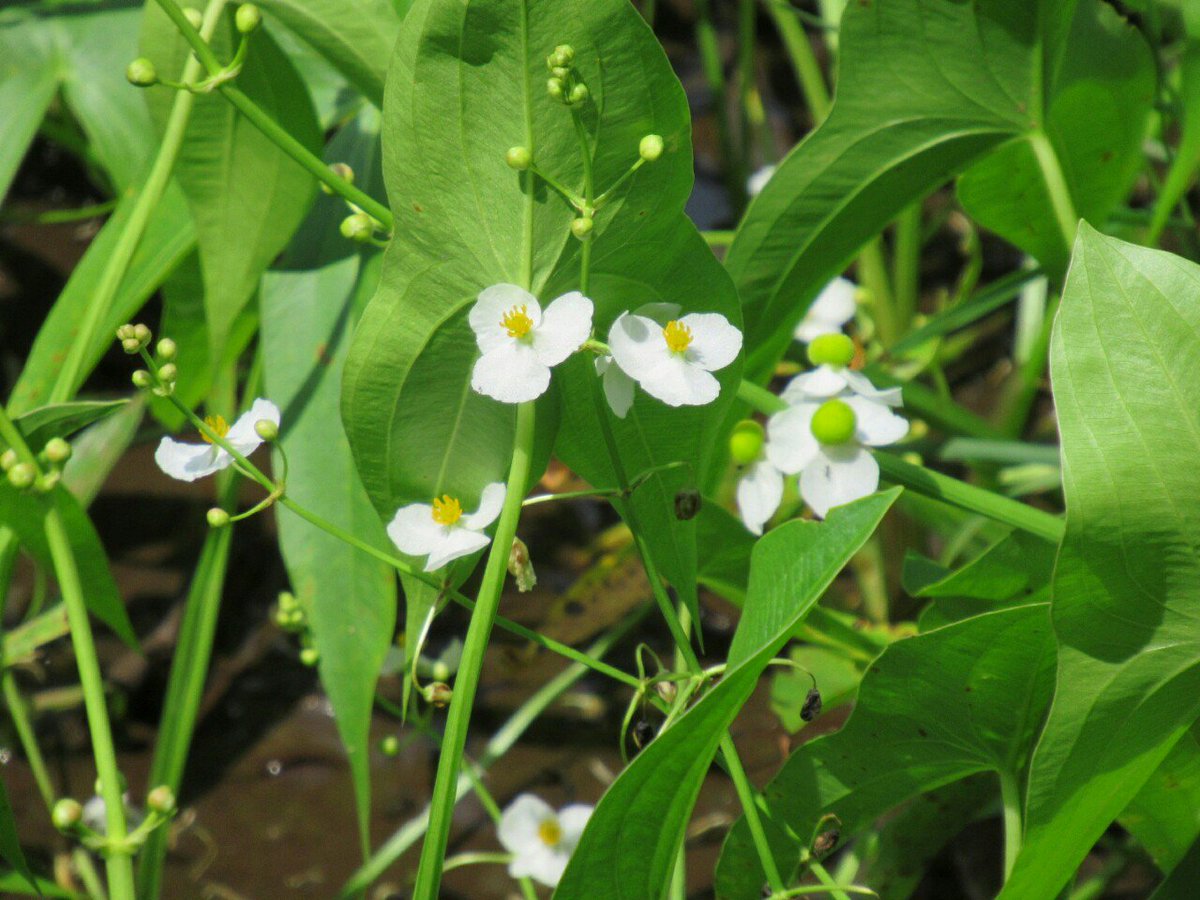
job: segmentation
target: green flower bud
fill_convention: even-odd
[[[243,4],[237,10],[235,16],[235,24],[237,29],[241,34],[246,35],[250,34],[259,28],[262,18],[260,10],[254,4]]]
[[[119,342],[134,337],[134,328],[132,324],[124,324],[116,329],[116,337]]]
[[[452,699],[453,691],[445,682],[435,681],[424,688],[423,694],[427,702],[439,709],[448,706]]]
[[[343,220],[340,226],[340,232],[345,238],[359,242],[368,242],[374,234],[374,227],[371,217],[365,213],[360,213],[351,214]]]
[[[177,345],[171,338],[163,338],[158,343],[156,347],[156,353],[159,359],[165,362],[169,362],[175,358],[177,354]]]
[[[156,84],[158,80],[156,70],[150,59],[140,56],[129,63],[126,70],[126,78],[132,84],[139,87],[147,87]]]
[[[273,442],[277,440],[279,436],[279,428],[276,423],[268,419],[261,419],[256,422],[254,427],[257,435],[265,442]]]
[[[277,602],[280,610],[289,611],[299,608],[299,602],[293,593],[289,591],[283,591],[279,593]]]
[[[202,14],[198,9],[190,8],[185,8],[184,13],[185,17],[198,32],[201,28],[203,23],[203,18]]]
[[[733,460],[737,465],[747,465],[756,461],[761,455],[764,442],[764,430],[761,424],[756,421],[747,419],[737,423],[730,437],[730,453]]]
[[[566,80],[570,74],[570,68],[558,66],[554,66],[550,70],[553,77]]]
[[[314,647],[305,647],[300,651],[299,658],[301,663],[308,667],[313,667],[318,663],[319,659],[318,650]]]
[[[532,155],[529,149],[523,146],[514,146],[509,149],[505,155],[506,164],[511,168],[517,171],[523,171],[529,168],[532,163]]]
[[[0,470],[6,473],[18,463],[19,458],[16,452],[13,448],[7,448],[0,456]]]
[[[228,512],[219,507],[213,507],[208,510],[206,514],[208,525],[212,528],[217,529],[225,527],[230,524],[231,518]]]
[[[924,461],[922,455],[914,451],[909,451],[901,454],[901,458],[910,465],[919,466],[924,466]]]
[[[61,437],[54,437],[47,442],[43,451],[47,460],[53,464],[60,465],[65,462],[70,458],[72,451],[70,444]]]
[[[169,787],[165,785],[159,785],[150,791],[147,796],[146,803],[147,808],[163,815],[168,815],[174,811],[176,804],[175,796]]]
[[[585,241],[590,239],[594,225],[593,219],[585,216],[574,219],[570,226],[572,234],[580,241]]]
[[[138,389],[148,389],[153,386],[153,378],[148,370],[140,369],[134,372],[131,377],[132,382]]]
[[[121,342],[123,350],[126,354],[133,355],[138,353],[142,346],[140,341],[135,338],[131,337],[125,339]]]
[[[177,366],[173,363],[166,363],[159,368],[159,377],[161,381],[167,384],[172,384],[177,380],[178,376]]]
[[[813,436],[821,443],[827,445],[837,445],[846,443],[853,439],[856,426],[856,417],[852,408],[842,400],[832,399],[822,404],[815,413],[810,425]]]
[[[18,490],[27,490],[33,486],[37,478],[37,472],[32,464],[25,462],[18,462],[7,470],[7,477],[11,486]]]
[[[52,820],[55,827],[61,831],[71,831],[81,822],[83,810],[82,805],[76,800],[69,798],[63,798],[56,802],[52,811]]]
[[[380,750],[386,757],[393,757],[397,756],[400,750],[400,743],[398,738],[394,735],[387,735],[380,742]]]
[[[347,163],[338,162],[330,165],[330,170],[336,175],[348,183],[353,184],[355,178],[353,170]],[[334,195],[333,189],[321,181],[320,188],[326,195]]]
[[[808,358],[813,365],[827,365],[842,367],[849,365],[855,354],[855,347],[853,341],[846,335],[839,332],[817,336],[809,345],[807,349]]]
[[[291,630],[298,630],[304,627],[305,619],[305,614],[303,610],[299,608],[294,608],[287,613],[286,618],[286,627]]]
[[[563,80],[552,76],[547,82],[547,91],[551,98],[561,101],[564,97],[566,86]]]
[[[44,473],[37,476],[33,485],[33,490],[38,493],[43,494],[49,493],[57,486],[61,479],[61,472],[56,470],[50,472]]]
[[[664,142],[662,137],[657,134],[647,134],[641,140],[639,144],[639,156],[647,162],[653,162],[660,158],[664,149]]]
[[[575,85],[570,92],[569,99],[569,103],[573,105],[584,102],[588,98],[590,94],[589,90],[585,84],[580,83]]]
[[[555,65],[564,67],[569,66],[573,63],[575,56],[575,52],[572,46],[568,44],[562,44],[555,47],[554,51],[551,57]]]
[[[148,326],[139,323],[133,326],[133,336],[141,343],[143,347],[148,345],[152,338],[152,333]]]

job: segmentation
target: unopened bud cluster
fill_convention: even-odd
[[[552,98],[570,106],[581,104],[590,96],[589,89],[580,79],[574,67],[575,51],[570,45],[563,44],[557,46],[547,58],[546,63],[551,76],[547,82],[547,91]]]
[[[49,439],[36,456],[36,462],[22,460],[16,449],[11,447],[5,449],[0,455],[0,469],[4,474],[9,486],[19,491],[33,491],[39,493],[48,493],[57,485],[61,478],[62,467],[70,459],[72,452],[70,444],[62,437],[54,437]]]
[[[341,221],[339,229],[342,236],[350,240],[361,243],[367,243],[373,240],[377,229],[380,227],[380,223],[368,214],[360,211],[352,214]]]
[[[164,397],[171,395],[174,391],[178,375],[178,370],[175,362],[178,352],[177,344],[171,338],[161,338],[155,346],[155,364],[152,371],[148,369],[136,369],[130,378],[137,389],[149,390],[157,396]],[[116,336],[126,354],[133,355],[142,354],[149,346],[153,338],[152,333],[148,326],[140,324],[124,324],[116,330]]]
[[[307,614],[297,598],[291,592],[285,591],[279,594],[274,617],[275,624],[282,630],[298,636],[301,646],[299,657],[304,666],[315,666],[319,660],[319,654],[314,644]]]

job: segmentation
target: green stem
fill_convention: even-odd
[[[807,862],[809,869],[818,880],[835,900],[849,900],[845,892],[830,875],[821,862],[814,858],[810,858]]]
[[[734,145],[726,94],[726,84],[718,34],[712,19],[710,0],[696,0],[695,6],[697,14],[696,39],[704,74],[709,88],[717,130],[721,161],[730,203],[735,215],[739,216],[746,203],[746,183],[747,175],[745,163],[738,153]]]
[[[1022,804],[1020,788],[1015,776],[1008,772],[1003,771],[999,774],[1003,811],[1004,835],[1004,875],[1006,882],[1011,875],[1021,848],[1023,828],[1022,823]]]
[[[1060,231],[1065,251],[1069,253],[1073,245],[1079,218],[1074,206],[1068,186],[1057,155],[1045,132],[1040,129],[1029,133],[1028,140],[1036,158],[1051,201],[1052,208]]]
[[[138,192],[128,219],[109,256],[79,325],[78,333],[50,391],[47,402],[51,404],[67,401],[76,393],[84,377],[84,368],[92,352],[99,328],[109,310],[144,233],[151,215],[159,203],[168,183],[180,151],[196,95],[181,90],[175,97],[164,132],[163,139],[146,179]],[[226,0],[211,0],[205,12],[202,28],[207,36],[212,34]],[[183,69],[182,79],[191,81],[201,70],[196,58],[189,58]]]
[[[35,735],[28,709],[16,683],[12,670],[6,668],[3,673],[2,684],[5,703],[37,786],[48,813],[52,813],[56,799],[54,787]]]
[[[814,128],[828,116],[831,106],[830,96],[823,74],[814,54],[807,34],[798,20],[795,9],[785,0],[764,0],[765,5],[774,22],[792,66],[813,119]]]
[[[922,232],[922,204],[918,202],[906,208],[896,220],[894,249],[892,263],[896,337],[906,333],[916,312],[919,294],[919,260]]]
[[[456,786],[470,718],[488,640],[495,620],[507,567],[507,561],[521,511],[521,505],[531,472],[535,416],[535,404],[528,402],[518,405],[514,454],[507,482],[507,492],[485,568],[476,606],[466,635],[460,667],[454,683],[454,695],[448,713],[431,804],[430,826],[422,847],[413,897],[417,900],[436,900],[456,796]]]
[[[1060,517],[905,461],[889,453],[877,450],[873,452],[883,477],[924,495],[1009,525],[1053,543],[1058,543],[1064,534],[1065,524]],[[762,413],[769,414],[788,408],[786,402],[766,389],[749,382],[742,382],[738,392],[741,399]]]
[[[888,275],[882,240],[878,235],[863,246],[857,261],[857,269],[860,281],[871,294],[871,305],[879,338],[886,348],[899,338],[899,325]]]

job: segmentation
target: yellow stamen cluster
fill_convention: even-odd
[[[533,322],[527,311],[527,304],[520,304],[512,307],[505,312],[501,320],[501,326],[505,328],[509,336],[515,338],[523,338],[529,333],[533,326]]]
[[[447,494],[432,501],[432,519],[440,525],[449,526],[454,524],[462,517],[462,508],[459,501]]]
[[[213,416],[206,416],[204,422],[214,433],[223,438],[228,434],[230,427],[223,417],[219,415]],[[211,444],[215,442],[206,434],[201,432],[200,437],[207,443]]]
[[[669,350],[675,353],[681,353],[687,350],[693,342],[693,334],[690,328],[679,321],[671,320],[663,329],[663,335]]]
[[[538,836],[541,841],[549,847],[555,847],[562,841],[562,830],[556,818],[549,818],[542,821],[538,827]]]

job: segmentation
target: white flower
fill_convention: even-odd
[[[801,496],[817,515],[823,518],[831,508],[869,495],[878,488],[879,466],[864,446],[881,446],[900,440],[908,433],[908,422],[881,404],[860,396],[851,395],[819,403],[807,401],[772,416],[768,423],[767,459],[785,474],[800,474],[799,484]]]
[[[486,486],[482,492],[479,509],[473,514],[464,515],[459,500],[447,494],[433,500],[432,504],[413,503],[400,508],[387,528],[387,534],[401,551],[416,556],[428,555],[424,571],[432,572],[461,557],[469,555],[487,546],[491,539],[483,532],[499,515],[503,505],[506,491],[504,483],[496,482]]]
[[[782,399],[792,405],[838,397],[856,395],[885,406],[898,407],[902,404],[901,387],[877,389],[867,377],[844,366],[823,364],[814,369],[796,376],[790,381],[781,394]]]
[[[736,494],[739,513],[746,527],[755,535],[761,535],[765,524],[774,514],[781,503],[784,483],[783,475],[768,459],[761,459],[748,467],[738,482]]]
[[[503,812],[498,827],[498,838],[503,847],[513,855],[508,870],[510,875],[515,878],[527,876],[546,886],[556,887],[593,811],[591,806],[575,804],[565,807],[557,813],[541,799],[531,794],[519,794]]]
[[[840,331],[844,325],[854,317],[856,309],[856,297],[857,287],[849,280],[839,277],[830,282],[821,292],[810,306],[794,333],[796,339],[808,344],[821,335]]]
[[[702,405],[712,402],[719,395],[720,384],[711,373],[727,366],[735,360],[742,346],[742,333],[722,315],[715,313],[693,313],[670,321],[664,326],[646,316],[624,313],[614,322],[609,334],[609,344],[614,361],[649,394],[671,406]]]
[[[168,437],[162,439],[155,453],[155,461],[163,472],[174,478],[189,482],[210,475],[231,465],[235,460],[226,450],[211,442],[202,434],[205,443],[195,444],[180,442]],[[250,409],[229,426],[221,416],[206,417],[205,423],[227,441],[243,456],[249,456],[264,442],[254,427],[259,420],[268,420],[278,427],[280,420],[280,411],[274,403],[261,398],[255,400]]]
[[[746,187],[748,195],[752,197],[757,196],[765,187],[767,183],[775,173],[777,167],[772,164],[761,167],[748,177]]]
[[[535,296],[515,285],[498,283],[483,290],[469,313],[469,320],[482,355],[475,364],[472,375],[472,388],[477,392],[506,403],[517,403],[532,400],[544,393],[550,382],[550,368],[562,362],[586,341],[591,331],[593,303],[579,292],[570,292],[555,299],[543,311]]]
[[[601,377],[605,395],[610,407],[618,418],[624,419],[633,403],[636,383],[614,361],[612,355],[601,355],[596,358],[595,363],[597,374]],[[635,315],[652,319],[662,325],[679,315],[681,308],[679,304],[671,303],[648,303],[635,310]]]
[[[107,835],[107,809],[105,801],[100,795],[94,795],[83,804],[81,816],[81,820],[84,825],[101,835]],[[132,804],[128,792],[122,795],[122,804],[124,808],[127,828],[131,830],[135,828],[145,820],[145,816],[143,812]]]

